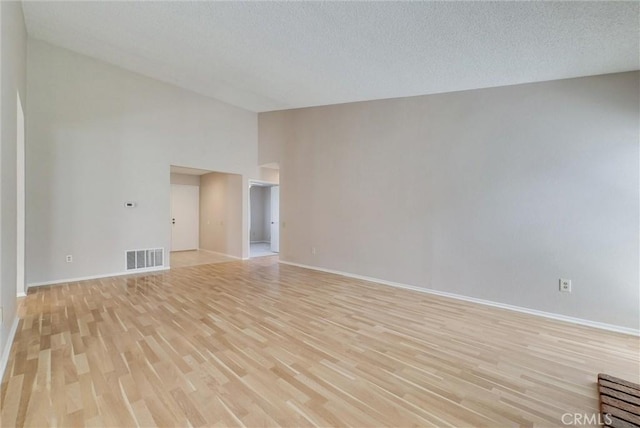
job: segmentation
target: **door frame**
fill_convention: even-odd
[[[250,235],[251,223],[251,194],[250,190],[252,186],[257,185],[255,186],[269,187],[280,186],[280,183],[276,182],[260,180],[252,179],[248,179],[248,190],[247,195],[248,211],[247,234],[247,247],[249,251],[248,257],[251,258],[250,250],[251,246],[251,239]],[[280,208],[281,204],[279,204],[278,211],[280,214]]]

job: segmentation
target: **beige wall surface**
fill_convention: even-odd
[[[186,185],[199,186],[200,184],[200,175],[195,175],[176,173],[170,173],[170,184]]]
[[[260,178],[257,157],[257,114],[199,95],[39,41],[30,40],[28,44],[27,171],[27,280],[30,284],[93,276],[102,276],[123,272],[125,249],[158,248],[170,249],[170,165],[238,174],[241,210],[236,221],[247,226],[238,228],[244,236],[235,244],[229,244],[231,254],[241,256],[248,253],[248,218],[248,180]],[[123,208],[124,201],[134,201],[138,205],[133,209]],[[73,263],[65,263],[66,254],[73,255]]]
[[[260,169],[260,180],[275,184],[279,183],[279,170],[273,168],[263,167],[261,168]]]
[[[287,126],[288,120],[288,115],[287,111],[276,111],[258,115],[258,137],[260,142],[258,150],[258,161],[260,165],[272,163],[277,163],[282,159],[283,143],[286,139],[288,134],[292,129]]]
[[[639,259],[639,72],[626,73],[409,98],[375,101],[259,114],[259,152],[270,154],[260,161],[280,162],[281,178],[281,260],[357,274],[410,285],[636,329],[640,322]],[[572,294],[558,292],[558,278],[573,279]]]
[[[3,310],[3,314],[0,329],[0,356],[4,350],[11,326],[16,316],[17,274],[17,234],[21,232],[17,230],[18,221],[17,196],[17,94],[19,94],[23,108],[27,108],[26,89],[26,67],[27,39],[22,10],[20,2],[0,1],[0,79],[1,83],[0,98],[0,172],[1,176],[0,193],[0,260],[1,264],[0,275],[0,300]]]
[[[242,258],[243,228],[242,218],[243,200],[243,181],[241,175],[220,173],[210,173],[201,176],[200,181],[200,248],[207,250],[229,255],[235,257]]]

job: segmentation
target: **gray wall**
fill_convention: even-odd
[[[246,226],[239,228],[241,236],[233,248],[233,254],[248,254],[248,222],[248,179],[258,178],[257,155],[257,114],[249,112],[39,41],[30,40],[28,47],[27,170],[27,282],[35,283],[90,276],[107,275],[124,272],[124,253],[126,249],[170,247],[170,165],[240,174],[241,209],[237,221]],[[124,201],[137,201],[136,209],[124,209]],[[73,263],[65,263],[65,254],[74,255]]]
[[[282,260],[363,275],[406,284],[637,329],[639,325],[639,72],[626,73],[453,93],[294,110],[259,114],[260,162],[280,162],[281,186],[281,254]],[[558,293],[559,277],[573,279],[573,294]]]
[[[243,181],[240,175],[214,172],[200,176],[200,248],[240,258],[243,257],[242,249],[243,229],[242,217],[243,207]]]
[[[263,241],[271,243],[271,187],[263,187],[264,197],[264,202],[263,231]]]
[[[271,228],[270,221],[271,216],[270,209],[270,188],[262,186],[252,186],[250,190],[250,195],[251,225],[250,236],[251,242],[270,242],[270,232]]]
[[[0,172],[1,176],[0,195],[0,259],[1,263],[0,274],[0,301],[3,308],[3,314],[0,330],[0,354],[4,351],[10,328],[16,315],[17,271],[17,234],[21,232],[17,230],[17,182],[16,178],[17,164],[17,94],[19,92],[23,109],[27,109],[26,90],[26,53],[27,47],[25,26],[20,2],[0,1],[0,86],[0,134],[1,138],[0,153]]]

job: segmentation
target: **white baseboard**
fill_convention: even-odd
[[[18,298],[26,297],[26,293],[24,292],[18,292],[17,295]]]
[[[138,269],[134,271],[129,271],[112,273],[81,277],[70,278],[54,280],[51,281],[37,282],[27,284],[27,290],[32,287],[36,287],[60,284],[74,282],[99,279],[118,276],[133,275],[169,270],[171,266],[160,266],[158,267],[154,267],[143,269]],[[213,251],[202,249],[200,251],[208,252],[214,254],[223,256],[238,260],[246,260],[239,257]],[[19,298],[22,295],[18,295]]]
[[[201,251],[213,254],[227,257],[238,260],[242,260],[242,258],[224,253],[214,251],[205,249],[199,249],[199,251]]]
[[[27,290],[32,287],[36,287],[75,282],[90,280],[107,278],[110,277],[130,275],[134,276],[140,274],[169,270],[171,268],[164,266],[135,270],[134,272],[129,271],[125,272],[121,272],[106,274],[73,278],[61,279],[51,281],[39,282],[31,283],[27,284]]]
[[[547,318],[600,329],[610,331],[637,336],[640,336],[640,330],[636,329],[609,324],[553,313],[528,308],[460,295],[436,290],[418,287],[400,283],[345,272],[280,260],[278,263],[319,271],[367,281],[389,286],[397,287],[459,300],[485,305],[513,311]]]
[[[10,353],[15,337],[19,323],[19,318],[16,316],[13,321],[5,345],[0,362],[0,381],[3,379],[10,355]]]

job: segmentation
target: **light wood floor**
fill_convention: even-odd
[[[172,268],[201,265],[203,264],[220,263],[228,262],[238,260],[231,257],[226,256],[222,254],[201,250],[191,250],[187,251],[176,251],[170,253],[170,264]]]
[[[278,264],[274,257],[255,260],[188,267],[142,277],[104,279],[36,289],[26,297],[16,339],[1,390],[3,426],[155,426],[395,426],[561,426],[561,414],[597,412],[596,374],[600,371],[631,380],[639,377],[638,338],[419,293]]]

